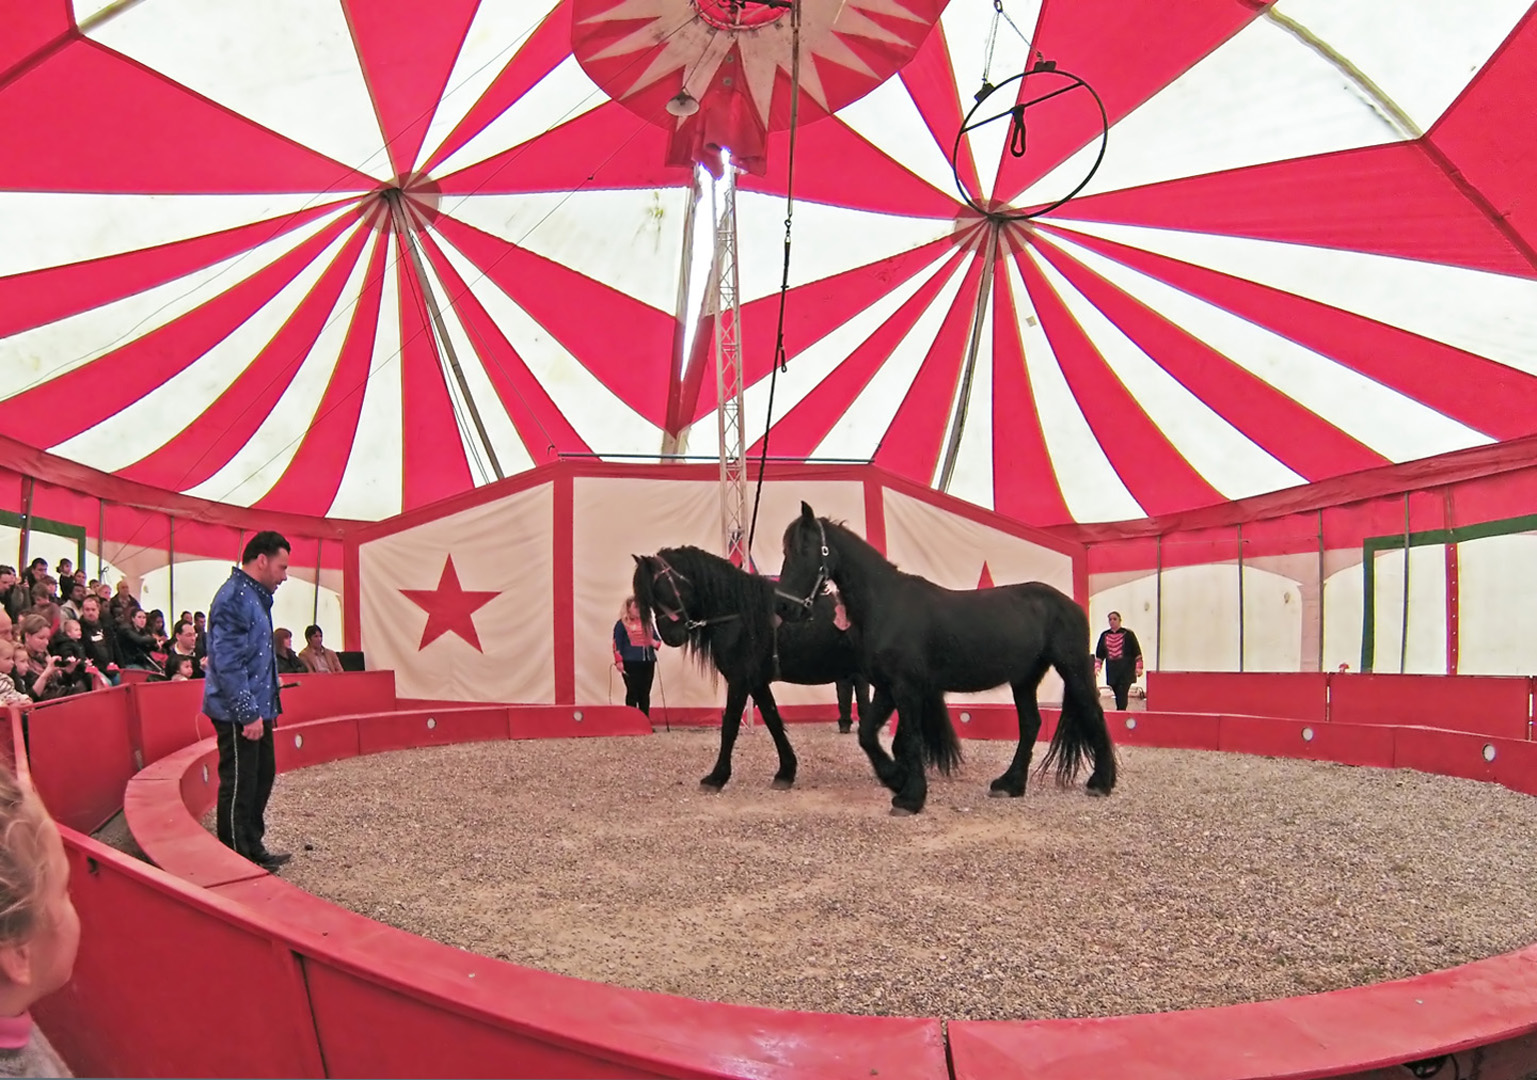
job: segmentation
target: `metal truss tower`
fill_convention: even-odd
[[[723,183],[712,187],[712,211],[716,211],[716,238],[709,293],[715,310],[714,340],[718,409],[719,463],[723,555],[740,567],[752,569],[747,544],[748,523],[746,445],[743,417],[744,384],[741,363],[739,279],[737,253],[736,170],[727,157]]]

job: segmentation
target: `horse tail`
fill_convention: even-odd
[[[919,725],[925,763],[936,767],[947,776],[962,760],[961,747],[942,695],[936,694],[931,698],[924,701]]]
[[[1116,757],[1093,674],[1093,667],[1088,649],[1089,626],[1082,608],[1065,596],[1061,596],[1058,617],[1052,620],[1047,651],[1051,663],[1064,682],[1064,697],[1060,717],[1049,747],[1040,764],[1041,774],[1055,767],[1057,783],[1065,786],[1075,781],[1086,761],[1093,765],[1087,787],[1092,793],[1108,795],[1115,786],[1117,775]]]

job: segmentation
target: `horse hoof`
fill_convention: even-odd
[[[838,734],[850,734],[853,726],[841,724],[838,727]]]
[[[1086,789],[1087,795],[1094,798],[1108,798],[1111,793],[1106,790],[1091,787]]]
[[[1019,798],[1023,796],[1024,791],[1013,791],[1002,788],[993,788],[989,790],[989,798]]]
[[[718,793],[726,786],[724,781],[717,782],[709,779],[700,780],[700,787],[701,791],[713,793]]]
[[[788,779],[776,778],[771,782],[771,787],[776,790],[788,790],[792,788],[794,784],[793,779]]]
[[[897,806],[893,806],[888,814],[893,817],[904,817],[915,816],[916,811]]]

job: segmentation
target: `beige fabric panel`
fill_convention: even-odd
[[[580,704],[624,703],[624,686],[612,663],[612,631],[622,603],[630,593],[634,566],[631,554],[651,554],[662,548],[692,545],[717,553],[720,548],[719,485],[713,481],[651,480],[622,478],[578,478],[574,480],[572,537],[575,664],[575,701]],[[698,706],[724,704],[724,683],[717,688],[680,650],[659,649],[658,677],[652,688],[652,706]]]
[[[1034,581],[1046,582],[1070,596],[1074,587],[1071,557],[887,488],[883,494],[888,557],[902,569],[953,589],[975,589],[980,581],[984,562],[995,585]],[[950,703],[981,702],[1012,703],[1012,692],[1007,686],[977,694],[948,694]],[[1061,681],[1054,672],[1049,672],[1039,688],[1039,701],[1054,702],[1061,700]]]
[[[359,550],[360,614],[363,646],[371,668],[394,668],[398,695],[409,698],[549,704],[554,698],[553,598],[554,594],[553,488],[547,484],[364,543]],[[448,633],[419,648],[429,614],[399,590],[437,590],[449,555],[463,590],[499,592],[470,616],[483,651],[479,651],[455,633]]]

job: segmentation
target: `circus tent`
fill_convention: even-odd
[[[1068,0],[853,1],[804,53],[794,161],[785,124],[790,60],[782,19],[750,31],[771,45],[747,76],[763,119],[761,158],[741,180],[740,233],[748,430],[760,439],[767,417],[788,183],[795,185],[784,369],[777,380],[769,447],[774,456],[866,460],[1036,526],[1156,516],[1526,435],[1537,429],[1537,218],[1530,204],[1537,162],[1524,136],[1537,74],[1537,20],[1524,3],[1314,2],[1157,4]],[[9,0],[0,26],[0,384],[7,435],[55,455],[161,489],[276,511],[376,520],[566,455],[657,455],[666,441],[714,454],[714,386],[697,298],[688,234],[710,229],[692,168],[668,162],[682,120],[664,111],[669,94],[722,78],[694,5],[663,0],[437,4],[145,0],[100,4]],[[1070,190],[1086,174],[1100,134],[1083,108],[1048,115],[1016,158],[999,123],[954,139],[979,84],[1023,70],[1036,56],[1086,79],[1103,100],[1109,123],[1105,160],[1078,198],[1045,217],[996,223],[976,210],[1027,210]],[[692,56],[673,46],[691,32],[703,42]]]

